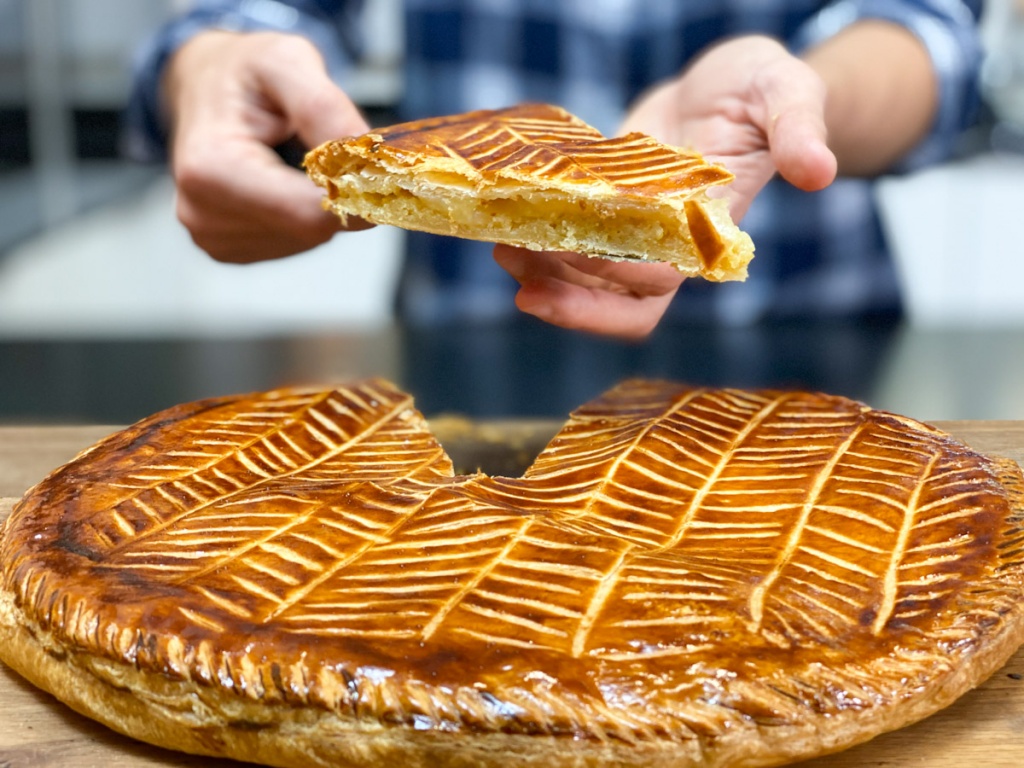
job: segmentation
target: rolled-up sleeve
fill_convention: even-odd
[[[141,161],[157,162],[167,158],[167,128],[160,102],[161,79],[167,60],[187,41],[204,30],[215,29],[235,31],[281,31],[305,36],[320,50],[332,75],[339,78],[356,55],[356,40],[349,31],[352,27],[351,18],[362,4],[356,0],[332,2],[326,0],[197,0],[184,12],[168,21],[140,46],[133,63],[132,86],[124,114],[124,149],[128,156]]]
[[[960,135],[977,117],[980,104],[979,76],[983,58],[983,51],[978,23],[981,12],[981,0],[840,0],[826,7],[804,26],[795,42],[798,50],[820,42],[852,23],[864,19],[883,19],[903,26],[915,35],[927,49],[937,78],[939,100],[938,109],[930,131],[908,155],[902,159],[895,171],[910,170],[948,158],[956,146]]]

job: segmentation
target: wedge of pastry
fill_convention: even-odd
[[[325,206],[343,218],[354,215],[375,223],[473,239],[521,246],[535,250],[572,251],[611,258],[670,262],[685,274],[717,281],[744,279],[754,250],[752,241],[731,219],[726,201],[708,196],[708,189],[734,179],[724,167],[706,161],[700,154],[665,145],[639,132],[610,139],[562,108],[541,104],[528,104],[497,111],[480,111],[395,125],[359,136],[326,143],[308,153],[304,163],[309,176],[326,191]]]

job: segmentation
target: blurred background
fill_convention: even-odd
[[[134,164],[122,158],[119,119],[128,91],[132,56],[139,42],[183,3],[170,0],[0,0],[0,422],[130,422],[177,402],[286,384],[382,374],[410,389],[426,413],[458,412],[476,416],[558,416],[625,375],[657,375],[711,385],[803,387],[829,390],[925,420],[1024,418],[1024,0],[988,0],[982,27],[987,48],[984,117],[953,161],[918,174],[884,180],[877,185],[885,223],[893,241],[908,302],[908,317],[897,326],[663,327],[641,345],[571,335],[525,320],[510,327],[459,328],[435,335],[398,327],[391,317],[391,289],[400,266],[401,234],[386,227],[346,236],[300,257],[249,267],[218,265],[197,249],[173,215],[173,190],[164,167]],[[401,0],[368,0],[364,23],[370,45],[349,91],[366,110],[384,119],[401,92]]]

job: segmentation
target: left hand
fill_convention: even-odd
[[[836,158],[826,145],[824,81],[809,66],[772,39],[750,35],[716,45],[679,76],[656,87],[639,100],[625,119],[621,132],[641,131],[671,145],[695,148],[711,160],[721,162],[737,177],[729,187],[716,189],[728,197],[733,218],[739,221],[764,186],[777,172],[797,187],[811,192],[826,187],[836,177]],[[642,338],[654,330],[684,277],[668,264],[615,262],[571,253],[536,253],[501,245],[495,247],[495,258],[521,285],[515,301],[520,310],[562,327],[627,338]]]

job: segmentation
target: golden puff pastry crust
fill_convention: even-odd
[[[629,380],[577,410],[521,477],[459,474],[407,394],[379,379],[328,389],[286,389],[177,406],[111,436],[41,481],[14,509],[0,537],[0,659],[80,712],[134,737],[182,751],[298,768],[317,766],[769,766],[834,752],[917,720],[948,704],[1001,666],[1024,640],[1022,474],[1014,462],[987,458],[934,428],[839,397],[811,393],[694,388],[665,381]]]
[[[558,106],[527,104],[501,110],[479,111],[394,125],[356,137],[328,142],[306,154],[305,166],[310,177],[326,191],[324,206],[344,218],[354,215],[375,223],[549,251],[570,251],[612,258],[669,262],[688,276],[699,275],[715,281],[744,279],[754,251],[752,241],[731,219],[726,201],[708,196],[709,188],[729,183],[733,177],[724,167],[707,162],[700,154],[665,145],[639,132],[611,139]]]

